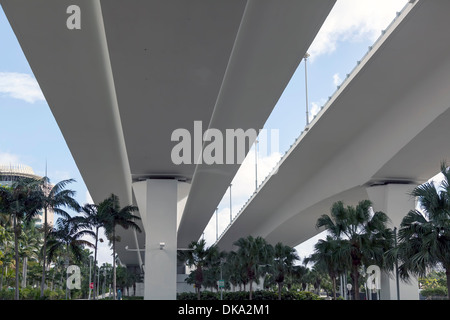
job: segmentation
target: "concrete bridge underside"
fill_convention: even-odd
[[[450,90],[450,42],[446,41],[450,24],[446,13],[450,8],[450,3],[444,0],[411,2],[402,14],[370,51],[310,125],[307,131],[303,133],[281,161],[276,173],[267,179],[249,201],[216,243],[221,249],[232,250],[234,241],[244,235],[264,236],[271,243],[282,242],[288,245],[296,246],[322,231],[315,228],[318,217],[328,213],[333,202],[341,200],[350,205],[355,205],[359,200],[370,199],[374,204],[374,210],[386,212],[392,220],[391,227],[398,226],[409,210],[415,208],[415,201],[408,194],[416,185],[424,182],[439,172],[441,162],[450,159],[450,142],[447,138],[450,134]],[[386,280],[384,286],[391,289],[384,290],[386,299],[397,299],[391,281]],[[402,298],[418,298],[417,290],[413,293],[405,287]]]
[[[142,218],[140,225],[144,232],[138,233],[120,228],[118,232],[122,239],[116,248],[123,264],[146,266],[145,299],[174,298],[174,264],[177,249],[200,237],[211,216],[240,165],[175,165],[171,160],[171,133],[178,128],[192,129],[194,121],[202,121],[204,129],[261,129],[334,4],[336,0],[223,0],[219,1],[199,0],[0,0],[3,9],[14,31],[94,201],[98,203],[113,193],[119,196],[122,205],[137,204]],[[80,29],[67,29],[67,21],[72,18],[72,5],[79,7]],[[152,290],[167,285],[167,290]]]

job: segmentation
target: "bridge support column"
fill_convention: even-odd
[[[149,180],[133,183],[133,188],[141,217],[145,231],[145,251],[144,300],[176,300],[177,248],[177,222],[178,180],[150,179]]]
[[[374,211],[381,211],[387,214],[391,220],[389,226],[391,228],[397,227],[397,231],[403,218],[411,209],[412,211],[415,207],[415,199],[409,195],[409,194],[415,186],[410,184],[387,184],[385,185],[381,185],[369,187],[367,189],[369,200],[372,201]],[[381,278],[381,300],[397,300],[397,282],[395,273],[389,275],[383,272]],[[399,280],[399,291],[401,300],[419,300],[418,285],[418,280],[412,277],[409,283]]]

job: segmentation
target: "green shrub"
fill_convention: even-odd
[[[123,300],[144,300],[144,297],[142,296],[127,296],[123,297]]]
[[[439,287],[434,288],[430,288],[424,289],[421,291],[421,295],[430,299],[431,299],[434,297],[447,297],[448,295],[448,291],[446,287],[439,286]]]
[[[296,297],[297,298],[292,300],[323,300],[323,298],[321,298],[316,294],[309,292],[305,291],[295,292]]]
[[[220,293],[218,294],[213,292],[207,291],[203,291],[205,292],[201,292],[201,299],[204,300],[216,300],[220,299]],[[196,295],[195,296],[196,298]]]
[[[0,300],[14,300],[14,294],[15,290],[14,289],[2,288],[4,289],[0,290]]]
[[[44,299],[47,300],[59,300],[63,298],[64,297],[65,299],[65,292],[61,290],[55,290],[45,289],[44,292]]]
[[[281,300],[321,300],[321,298],[314,293],[301,291],[299,292],[293,291],[288,292],[282,292]],[[252,296],[252,300],[278,300],[278,293],[274,291],[266,291],[258,290],[253,292]],[[243,291],[238,291],[236,292],[223,292],[222,295],[223,300],[237,300],[235,301],[249,300],[249,292]],[[207,291],[201,291],[201,300],[220,300],[220,293]],[[177,300],[197,300],[197,293],[188,293],[186,292],[177,294]]]
[[[40,288],[35,288],[28,286],[25,288],[19,288],[19,300],[40,300]],[[65,298],[65,292],[59,289],[57,290],[44,289],[44,300],[59,300]],[[14,300],[14,295],[15,289],[5,289],[0,291],[0,300]]]
[[[197,297],[196,293],[186,292],[182,292],[184,293],[177,293],[177,300],[197,300]]]
[[[40,297],[40,289],[38,288],[33,288],[28,286],[25,288],[20,288],[19,291],[19,298],[22,300],[38,300]]]
[[[83,295],[81,290],[71,290],[71,291],[70,295],[71,299],[78,299],[82,298]]]

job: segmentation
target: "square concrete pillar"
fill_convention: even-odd
[[[416,185],[406,184],[388,184],[384,185],[374,186],[367,188],[369,199],[372,202],[374,211],[381,211],[387,214],[391,221],[387,226],[391,228],[397,227],[397,231],[403,218],[411,210],[415,209],[415,198],[409,195],[415,186]],[[393,274],[388,274],[382,271],[381,282],[381,300],[397,300],[397,285],[395,273]],[[410,284],[400,280],[400,300],[419,300],[418,283],[417,278],[411,278]]]
[[[177,246],[177,227],[178,181],[169,179],[149,179],[149,180],[133,183],[133,189],[139,209],[145,232],[144,295],[145,300],[176,300]]]

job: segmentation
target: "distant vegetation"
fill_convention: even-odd
[[[309,290],[318,294],[323,290],[335,300],[338,296],[338,292],[346,292],[348,282],[353,286],[348,294],[354,299],[367,298],[369,293],[365,286],[367,278],[366,268],[374,264],[381,269],[395,274],[398,266],[398,272],[402,280],[407,280],[411,277],[421,277],[422,295],[429,298],[445,296],[450,299],[450,171],[445,163],[441,163],[441,172],[444,178],[441,184],[437,187],[432,183],[425,183],[415,188],[411,194],[419,200],[422,211],[414,210],[405,213],[396,237],[395,231],[388,227],[389,218],[384,212],[371,212],[372,204],[369,200],[361,200],[356,207],[346,206],[340,201],[333,204],[329,214],[322,215],[317,221],[316,228],[325,228],[328,232],[326,239],[318,241],[313,254],[309,257],[304,257],[302,266],[294,249],[279,243],[274,247],[258,236],[238,239],[234,244],[238,250],[231,252],[222,252],[215,246],[206,248],[204,240],[190,243],[190,251],[182,251],[178,258],[193,269],[186,282],[195,286],[197,299],[216,299],[218,290],[217,279],[225,279],[225,292],[227,297],[232,294],[254,300],[256,292],[262,297],[272,297],[276,291],[279,299],[288,299],[293,287],[302,291]],[[430,270],[444,270],[440,275],[438,283],[432,286],[425,279],[429,279]],[[253,282],[266,291],[253,292]],[[191,299],[193,294],[179,295],[179,299]],[[216,291],[216,293],[202,293],[202,289]],[[244,292],[236,293],[231,292],[236,288]],[[312,269],[305,267],[310,263],[314,264]],[[342,278],[351,280],[347,282],[340,283]]]
[[[140,218],[132,214],[138,208],[131,206],[120,207],[118,196],[112,195],[98,205],[90,205],[80,206],[74,199],[75,192],[65,187],[75,180],[64,180],[52,185],[47,177],[40,179],[24,178],[14,181],[11,186],[0,186],[0,299],[28,300],[33,299],[68,299],[87,298],[89,290],[89,278],[94,283],[93,298],[98,290],[99,294],[111,291],[114,299],[117,288],[131,287],[141,280],[140,276],[129,272],[126,268],[116,268],[116,259],[111,258],[112,264],[97,265],[97,245],[99,240],[98,235],[99,228],[103,228],[113,250],[118,239],[115,235],[115,229],[117,225],[141,231],[134,221]],[[81,288],[72,290],[66,289],[67,266],[77,264],[81,270]],[[47,214],[51,209],[58,217],[54,226],[47,224]],[[91,236],[95,243],[86,240],[86,236]],[[94,256],[92,256],[88,248],[94,248]],[[68,214],[67,209],[71,210],[76,214]],[[37,220],[43,220],[42,224],[37,224]]]

